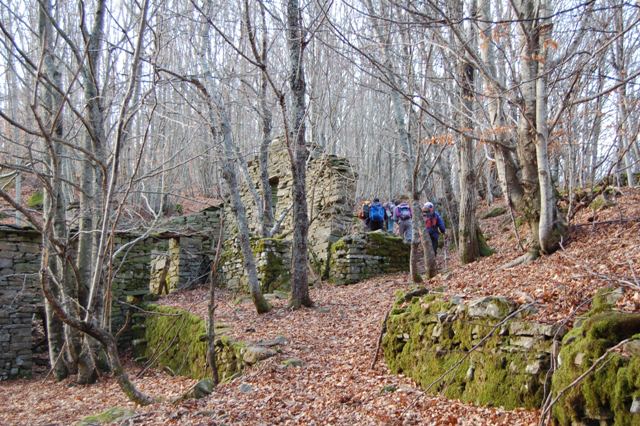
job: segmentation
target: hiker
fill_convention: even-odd
[[[404,242],[409,243],[412,241],[412,212],[410,207],[408,203],[404,200],[395,208],[394,212],[396,219],[398,223],[399,231],[399,235],[402,236]]]
[[[424,204],[422,210],[423,218],[425,221],[425,225],[430,237],[432,244],[434,255],[437,255],[438,241],[440,233],[445,234],[445,225],[443,220],[441,216],[435,210],[433,203],[428,202]]]
[[[395,208],[397,204],[393,199],[384,205],[387,216],[386,227],[387,232],[393,234],[394,232],[394,226],[396,222],[395,213]]]
[[[369,229],[372,231],[383,229],[384,224],[387,217],[386,212],[384,206],[380,202],[379,198],[374,198],[373,202],[369,208]]]
[[[363,201],[362,205],[358,214],[358,217],[363,220],[365,230],[369,230],[369,220],[370,222],[369,215],[370,203],[368,200],[364,200],[366,201]]]

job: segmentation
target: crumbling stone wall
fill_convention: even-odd
[[[356,176],[347,159],[327,154],[318,149],[311,149],[306,178],[307,200],[310,222],[308,238],[311,264],[317,273],[327,278],[331,245],[342,237],[350,233],[354,223],[353,210],[355,201],[354,196],[356,188]],[[284,138],[278,138],[271,143],[268,167],[276,220],[286,211],[280,232],[276,237],[286,241],[291,241],[293,226],[291,207],[293,203],[292,192],[292,179],[289,159]],[[244,185],[241,189],[241,196],[247,208],[250,230],[254,236],[259,236],[259,222],[254,200],[248,186]],[[225,234],[227,238],[224,252],[232,252],[237,245],[233,240],[237,234],[234,217],[228,204],[225,208]],[[225,267],[223,263],[224,279],[233,285],[241,281],[244,272],[234,267]],[[259,162],[255,158],[248,166],[255,188],[259,188]],[[288,264],[289,254],[281,260]]]
[[[136,335],[134,342],[134,355],[137,361],[169,369],[173,373],[199,379],[211,376],[211,371],[207,365],[206,357],[208,344],[206,320],[179,308],[159,305],[145,304],[145,313],[137,313],[134,328]],[[228,336],[228,327],[222,323],[215,323],[215,348],[219,379],[224,381],[241,374],[245,367],[275,355],[279,352],[274,347],[286,344],[286,339],[280,337],[269,341],[249,342],[238,341]]]
[[[0,231],[0,380],[4,380],[17,377],[27,377],[31,375],[32,361],[32,320],[38,305],[41,301],[38,284],[38,273],[40,266],[40,234],[30,230],[1,226]]]
[[[547,373],[551,364],[551,354],[558,345],[566,330],[556,326],[526,321],[526,309],[507,319],[518,310],[518,305],[502,297],[487,297],[466,302],[458,298],[446,299],[433,294],[414,296],[410,294],[399,298],[390,313],[383,341],[385,359],[392,372],[405,374],[413,379],[431,394],[441,394],[447,397],[481,405],[501,406],[508,410],[518,407],[539,408],[543,400],[545,384],[550,385]]]
[[[251,243],[255,258],[257,271],[263,293],[269,293],[277,289],[285,289],[289,286],[291,254],[291,245],[289,241],[273,238],[253,239]],[[225,253],[225,257],[221,260],[222,265],[221,270],[226,279],[225,284],[230,289],[238,290],[248,288],[248,279],[244,271],[243,258],[236,238],[228,242]]]
[[[187,288],[192,285],[206,281],[210,260],[213,255],[210,247],[211,241],[207,236],[197,235],[183,235],[158,240],[153,249],[151,260],[151,266],[150,291],[155,294],[167,294],[179,289]]]
[[[221,206],[213,206],[193,214],[174,218],[160,227],[160,231],[154,234],[154,244],[151,255],[151,269],[150,288],[152,293],[161,294],[188,287],[201,282],[205,282],[209,271],[210,263],[215,251],[214,243],[219,234]],[[166,284],[166,289],[162,288]]]
[[[330,255],[329,279],[336,284],[351,284],[379,274],[405,271],[409,270],[410,245],[403,243],[402,238],[379,231],[347,235],[332,245]]]

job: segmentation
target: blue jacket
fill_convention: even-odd
[[[441,216],[437,212],[429,213],[422,216],[425,221],[425,225],[432,239],[436,239],[437,240],[439,236],[439,232],[445,233],[445,225],[443,220]]]

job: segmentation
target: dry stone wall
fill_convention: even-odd
[[[375,231],[349,235],[339,240],[332,245],[330,255],[329,279],[336,284],[351,284],[379,274],[405,271],[409,270],[410,245],[404,243],[402,238],[389,234],[383,231]]]
[[[557,348],[566,331],[561,327],[526,321],[527,310],[518,311],[519,307],[512,301],[499,297],[489,297],[468,301],[457,298],[445,299],[434,294],[421,295],[408,293],[397,300],[388,318],[386,334],[383,339],[384,356],[392,372],[408,375],[430,393],[481,405],[501,406],[507,409],[519,407],[538,408],[542,405],[545,386],[550,385],[548,373],[551,363],[551,353]]]
[[[212,255],[211,236],[219,234],[219,208],[210,208],[197,214],[175,219],[164,226],[175,230],[172,234],[166,230],[143,239],[136,233],[118,233],[115,238],[115,247],[125,247],[110,266],[113,275],[112,288],[113,297],[111,319],[111,330],[117,333],[124,325],[130,323],[128,319],[134,311],[131,305],[138,303],[149,293],[157,274],[157,259],[171,256],[172,260],[169,275],[170,290],[187,286],[205,278]],[[34,316],[43,303],[39,287],[40,249],[41,235],[32,229],[1,226],[0,231],[0,380],[30,375],[32,364],[32,332]],[[119,344],[128,345],[133,337],[132,330],[124,330],[120,335]]]
[[[251,244],[255,257],[258,276],[263,293],[270,293],[277,289],[284,290],[288,288],[290,275],[289,267],[291,260],[291,245],[289,241],[273,238],[253,239]],[[229,288],[239,290],[248,288],[248,280],[244,271],[243,258],[236,239],[228,241],[221,268],[223,275],[226,279],[225,285]]]
[[[605,289],[597,293],[590,311],[575,319],[575,327],[569,331],[561,324],[543,324],[527,319],[531,307],[521,306],[503,297],[487,297],[465,302],[460,297],[445,298],[422,289],[399,296],[389,315],[382,343],[385,357],[391,371],[409,376],[428,392],[481,405],[500,406],[510,410],[518,407],[539,408],[544,401],[555,401],[551,411],[551,425],[640,425],[640,314],[619,312],[614,309],[616,299],[622,294],[622,289]],[[551,369],[553,353],[557,355],[556,369]]]
[[[310,222],[308,238],[309,253],[312,265],[317,272],[326,278],[328,274],[330,246],[342,237],[350,233],[354,223],[353,211],[355,202],[354,197],[356,186],[356,175],[347,159],[323,153],[320,149],[311,149],[306,178],[307,200]],[[293,202],[290,163],[284,139],[279,137],[271,143],[268,168],[276,219],[286,212],[280,231],[276,237],[286,242],[291,240],[293,225],[291,210]],[[259,236],[259,222],[254,200],[249,187],[245,184],[241,189],[241,196],[247,208],[250,230],[253,236]],[[233,215],[230,206],[225,206],[225,234],[227,238],[225,246],[225,253],[232,252],[237,247],[237,243],[233,241],[237,232]],[[238,286],[245,272],[240,269],[222,264],[224,276],[230,287]],[[254,187],[259,190],[259,162],[255,159],[248,164]],[[287,266],[290,253],[281,259]],[[229,255],[224,257],[234,262]]]
[[[4,380],[18,377],[27,377],[31,375],[32,361],[32,319],[41,300],[38,285],[38,273],[40,265],[40,234],[33,231],[4,226],[0,228],[0,380]]]

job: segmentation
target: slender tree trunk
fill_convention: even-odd
[[[537,63],[535,59],[538,49],[538,38],[535,28],[536,24],[535,17],[535,0],[526,0],[520,5],[520,9],[516,10],[520,18],[527,20],[519,25],[522,49],[524,50],[520,64],[520,89],[522,96],[521,112],[518,121],[518,134],[517,151],[521,167],[523,196],[515,205],[517,210],[522,214],[529,225],[531,238],[528,250],[527,259],[533,259],[538,257],[540,253],[539,233],[540,205],[540,190],[539,186],[535,143],[536,139],[536,87]]]
[[[44,83],[43,97],[41,101],[46,121],[45,151],[50,175],[45,186],[43,219],[45,223],[43,234],[43,245],[49,244],[49,239],[45,237],[46,233],[51,233],[55,239],[63,241],[67,239],[64,213],[65,209],[61,195],[60,159],[62,152],[62,146],[54,141],[52,137],[59,138],[63,137],[63,129],[62,114],[63,102],[60,93],[55,89],[62,90],[61,75],[53,54],[53,30],[50,18],[54,12],[50,1],[43,1],[39,7],[39,36],[41,41],[44,70],[48,82]],[[77,347],[68,338],[71,334],[68,328],[61,323],[60,319],[56,317],[51,305],[47,302],[45,308],[48,333],[50,363],[56,379],[60,380],[65,378],[77,368]],[[69,291],[68,284],[66,280],[64,258],[57,257],[41,259],[42,264],[41,269],[49,269],[60,284],[54,291],[55,296],[64,301],[67,307],[74,301],[67,299]],[[50,251],[55,248],[50,246]]]
[[[228,187],[231,200],[231,208],[238,227],[238,240],[243,258],[243,266],[248,278],[249,290],[258,314],[268,312],[271,308],[261,292],[255,260],[250,240],[250,230],[248,224],[246,209],[241,197],[238,181],[238,163],[240,159],[237,154],[232,135],[231,123],[224,103],[219,93],[215,92],[213,77],[207,87],[197,80],[187,80],[197,87],[207,102],[210,133],[214,142],[218,136],[221,140],[222,150],[220,154],[222,176]],[[211,47],[208,23],[203,28],[202,34],[204,51],[202,56],[206,59],[207,71],[211,73],[215,70],[215,63]],[[210,1],[204,13],[208,16],[212,12],[212,5]],[[253,183],[247,182],[248,186]]]
[[[559,222],[553,185],[551,179],[548,152],[548,145],[549,133],[547,125],[547,72],[546,68],[547,58],[547,42],[550,37],[552,26],[552,22],[538,22],[539,50],[538,70],[536,82],[536,157],[538,169],[538,177],[540,188],[540,195],[541,203],[540,207],[539,236],[540,250],[545,254],[549,254],[557,249],[563,234]],[[547,16],[546,0],[540,0],[540,16]]]
[[[459,243],[458,252],[461,263],[466,264],[474,261],[480,257],[480,247],[478,239],[478,226],[476,217],[477,195],[477,177],[475,167],[475,144],[471,137],[463,135],[459,145],[460,168],[459,173],[460,197],[459,234]],[[473,126],[474,75],[475,71],[473,66],[466,58],[459,59],[457,74],[460,85],[460,111],[457,119],[458,127],[471,133]],[[455,1],[454,11],[455,17],[462,17],[462,1]]]
[[[306,110],[305,97],[306,86],[303,63],[304,43],[304,30],[302,26],[301,11],[298,0],[287,0],[287,43],[290,62],[289,83],[292,94],[290,126],[288,130],[287,143],[292,168],[293,190],[293,223],[292,264],[291,268],[292,290],[290,304],[292,308],[309,307],[314,304],[309,296],[308,279],[308,230],[309,226],[306,197],[306,163],[308,152],[305,140],[305,114]]]

